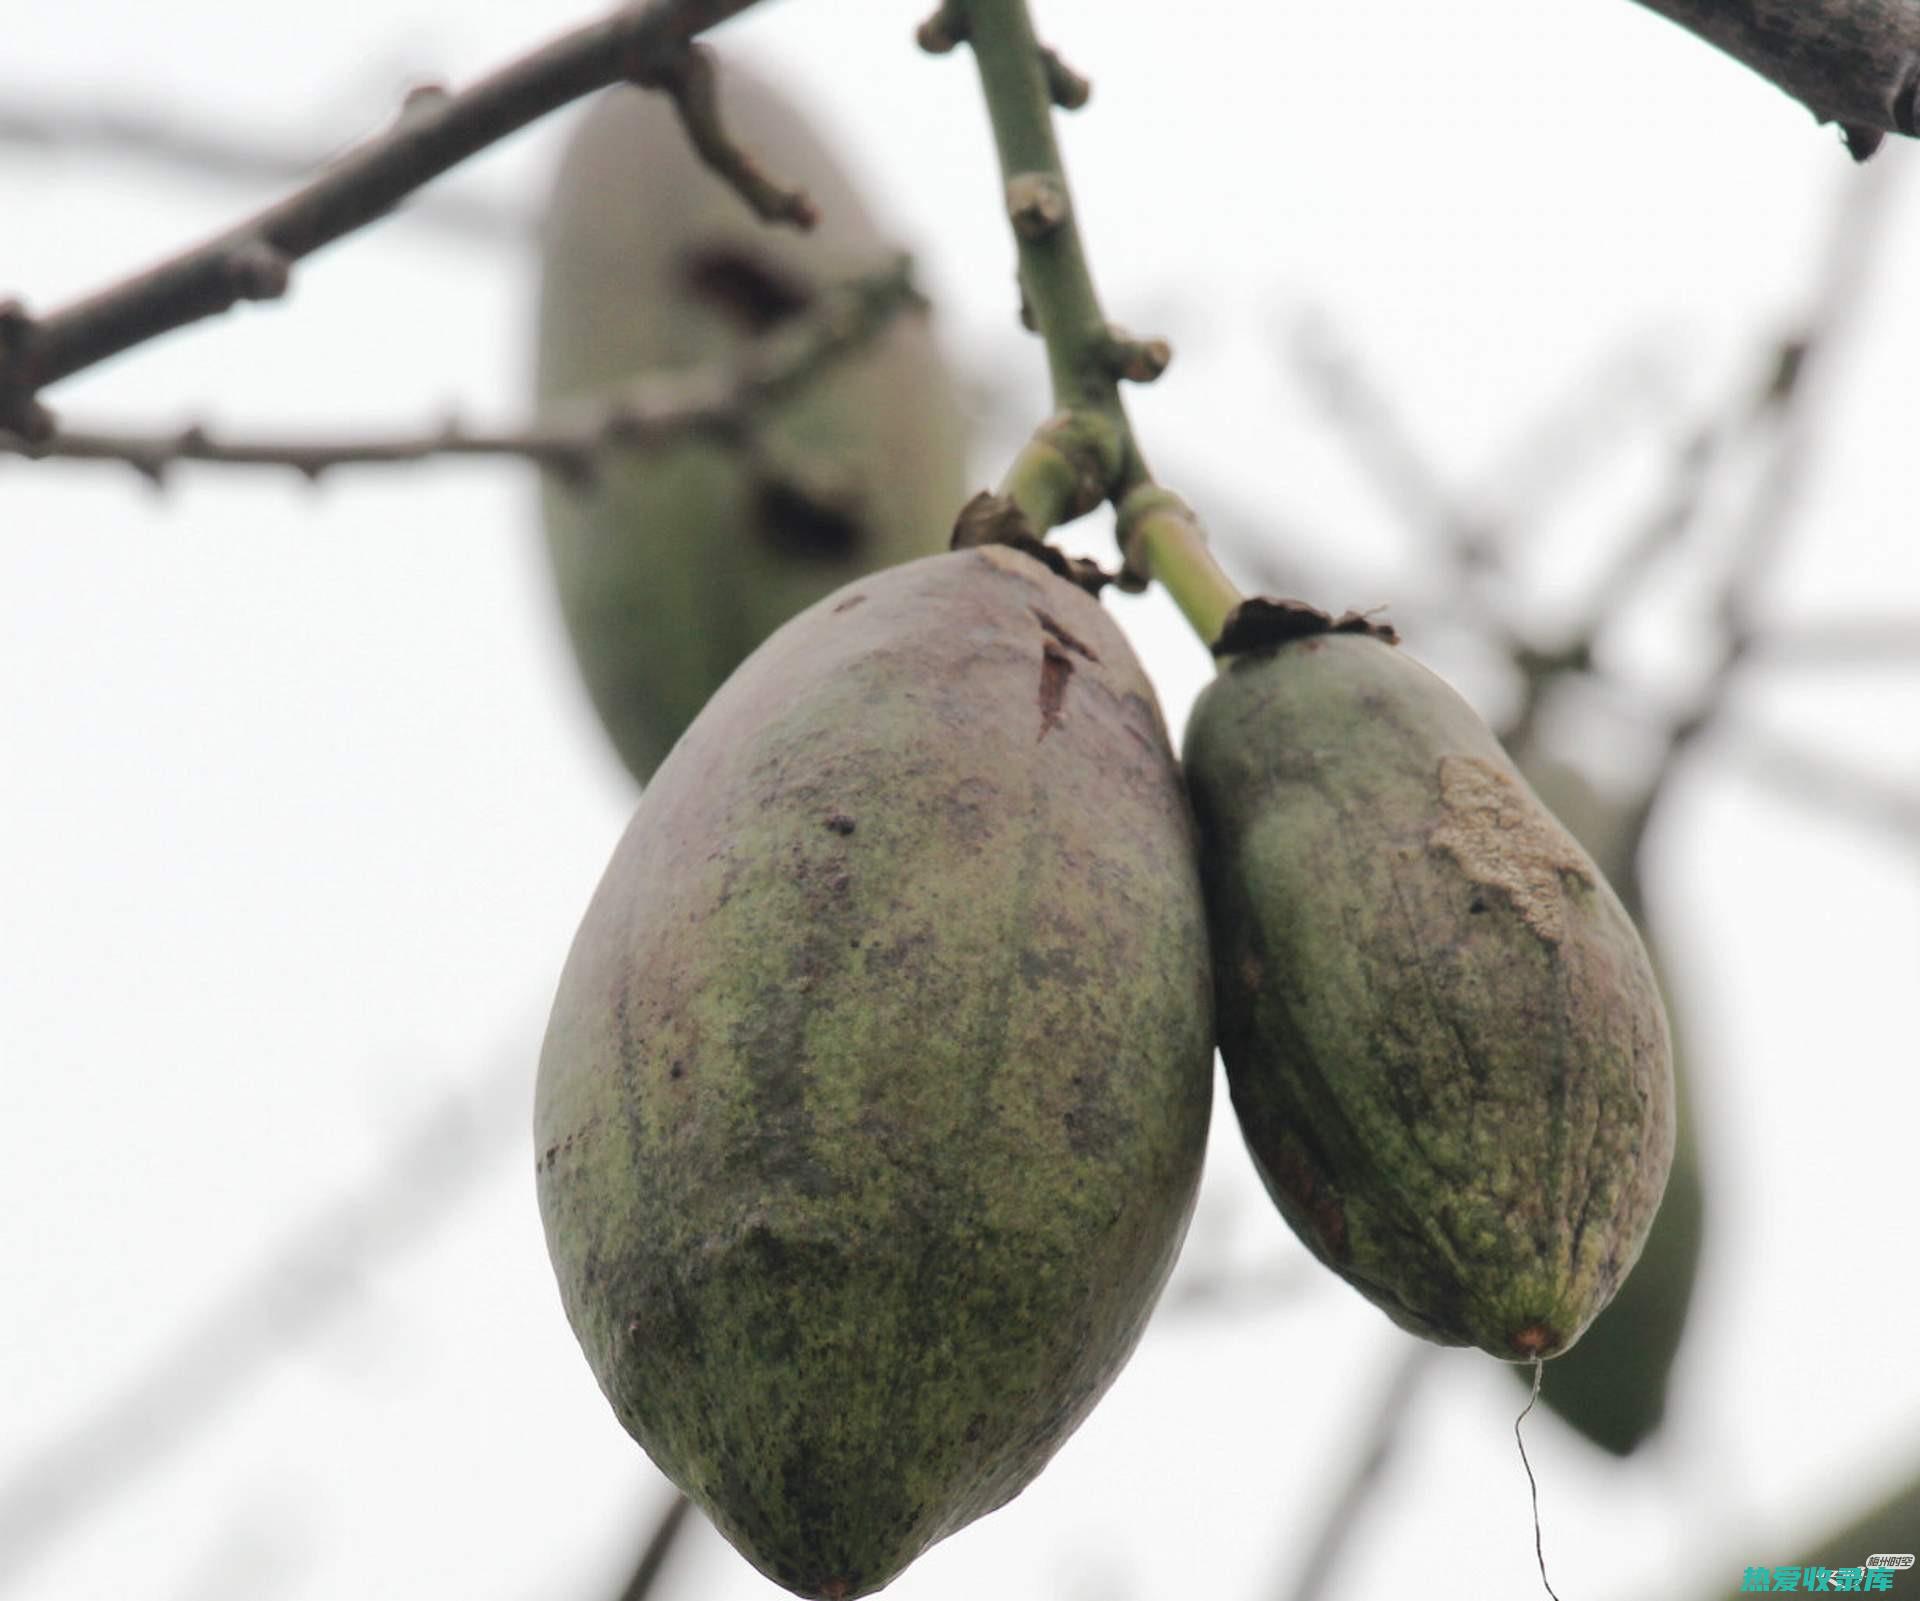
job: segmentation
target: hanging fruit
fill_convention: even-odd
[[[587,913],[562,977],[541,1061],[536,1108],[539,1201],[567,1313],[618,1419],[745,1556],[797,1594],[840,1599],[880,1588],[926,1547],[1017,1494],[1086,1415],[1133,1349],[1183,1238],[1199,1178],[1211,1096],[1211,978],[1191,819],[1151,686],[1120,632],[1091,597],[1026,554],[993,546],[924,559],[857,582],[782,627],[715,695],[649,784]]]

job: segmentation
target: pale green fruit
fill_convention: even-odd
[[[1446,683],[1391,645],[1359,633],[1327,633],[1232,657],[1197,702],[1185,740],[1186,769],[1200,831],[1215,960],[1220,1043],[1242,1132],[1277,1206],[1306,1244],[1404,1327],[1442,1343],[1471,1343],[1509,1361],[1567,1350],[1605,1305],[1640,1253],[1667,1178],[1675,1137],[1667,1031],[1652,969],[1634,927],[1597,868],[1527,787],[1486,725]]]
[[[750,455],[718,442],[693,442],[621,461],[587,489],[549,480],[544,492],[545,527],[563,615],[592,703],[626,766],[643,782],[711,693],[777,625],[858,574],[943,548],[964,492],[964,441],[955,388],[925,316],[908,313],[779,407],[766,434],[770,458],[834,489],[833,514],[786,494]],[[880,269],[895,256],[842,169],[801,117],[769,86],[728,65],[719,78],[728,131],[780,178],[807,189],[822,215],[811,234],[765,225],[694,155],[666,97],[636,89],[610,90],[593,104],[565,152],[543,231],[536,390],[543,407],[603,397],[640,375],[723,362],[848,278]]]
[[[845,1598],[881,1588],[925,1547],[1001,1504],[1030,1481],[1093,1406],[1133,1349],[1185,1233],[1199,1178],[1211,1096],[1211,978],[1190,815],[1151,687],[1123,636],[1094,600],[1026,555],[996,546],[927,558],[857,582],[780,629],[715,695],[649,784],[587,913],[564,971],[542,1055],[536,1103],[539,1202],[568,1317],[619,1420],[743,1554],[776,1581],[805,1596]]]

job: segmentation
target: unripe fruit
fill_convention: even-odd
[[[545,529],[563,615],[589,695],[623,762],[643,782],[720,682],[780,623],[857,575],[942,548],[964,493],[964,440],[956,393],[925,317],[906,314],[767,413],[761,453],[705,438],[610,459],[589,487],[550,480],[544,490]],[[765,332],[807,311],[827,288],[884,267],[894,256],[840,166],[795,112],[766,85],[728,65],[719,83],[729,133],[816,201],[822,220],[806,235],[764,224],[695,156],[666,96],[629,89],[609,92],[594,103],[565,153],[543,230],[537,390],[542,405],[600,402],[640,376],[729,363]],[[795,499],[769,464],[836,487],[829,505]]]
[[[1100,605],[1028,556],[998,546],[929,558],[860,581],[781,628],[716,694],[649,784],[587,913],[562,977],[541,1061],[536,1110],[539,1200],[567,1314],[620,1421],[744,1554],[774,1580],[808,1597],[850,1597],[882,1587],[925,1547],[1002,1503],[1028,1483],[1101,1395],[1134,1346],[1184,1235],[1200,1171],[1211,1093],[1211,980],[1190,816],[1148,679]]]
[[[1623,808],[1600,794],[1578,772],[1547,760],[1523,762],[1523,773],[1601,868],[1640,928],[1664,992],[1673,1046],[1676,1116],[1675,1155],[1663,1198],[1638,1262],[1576,1347],[1555,1362],[1541,1389],[1542,1402],[1592,1442],[1621,1456],[1630,1453],[1657,1429],[1664,1415],[1670,1371],[1685,1330],[1701,1253],[1705,1189],[1687,1078],[1684,1016],[1676,1015],[1667,970],[1649,931]]]
[[[1232,657],[1197,702],[1186,736],[1186,768],[1200,830],[1215,961],[1220,1041],[1236,1111],[1254,1160],[1280,1210],[1310,1248],[1406,1328],[1443,1343],[1471,1343],[1508,1360],[1551,1356],[1571,1346],[1635,1262],[1658,1204],[1673,1152],[1673,1096],[1666,1031],[1653,973],[1631,922],[1593,863],[1535,798],[1483,722],[1444,682],[1388,644],[1362,633],[1323,633]]]

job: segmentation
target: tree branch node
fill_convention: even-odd
[[[256,237],[239,242],[227,251],[223,263],[228,288],[238,300],[263,301],[282,298],[289,288],[293,258],[264,239]]]
[[[1058,231],[1068,218],[1070,206],[1066,188],[1053,174],[1041,172],[1021,172],[1009,179],[1006,186],[1006,204],[1009,220],[1019,237],[1030,242],[1041,240]]]
[[[628,81],[639,87],[663,91],[670,96],[690,142],[702,161],[737,193],[761,220],[809,232],[819,221],[818,208],[803,190],[782,184],[770,176],[749,153],[731,139],[723,125],[719,102],[718,75],[711,49],[688,42],[674,50],[655,53],[634,64]]]

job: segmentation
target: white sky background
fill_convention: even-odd
[[[546,584],[529,472],[502,464],[342,471],[315,494],[288,476],[186,467],[162,498],[115,468],[0,464],[0,1528],[20,1533],[26,1464],[97,1425],[108,1477],[29,1564],[0,1551],[0,1594],[36,1598],[610,1597],[664,1488],[605,1408],[563,1322],[539,1235],[525,1125],[540,1031],[566,945],[633,800],[576,691]],[[1155,466],[1202,511],[1258,520],[1364,587],[1326,604],[1388,604],[1429,587],[1433,554],[1370,490],[1281,363],[1284,330],[1305,310],[1323,311],[1381,375],[1434,459],[1475,488],[1532,421],[1635,340],[1653,377],[1641,416],[1560,515],[1527,529],[1526,573],[1551,609],[1644,500],[1684,417],[1722,393],[1802,304],[1852,165],[1797,105],[1626,0],[1472,0],[1464,5],[1123,7],[1049,0],[1039,27],[1096,86],[1062,136],[1108,314],[1173,341],[1179,359],[1132,407]],[[1694,757],[1656,836],[1658,908],[1689,1002],[1712,1192],[1706,1273],[1663,1441],[1622,1467],[1544,1417],[1530,1425],[1551,1571],[1567,1599],[1732,1594],[1742,1564],[1794,1561],[1800,1539],[1917,1464],[1913,1148],[1920,1094],[1910,1016],[1920,950],[1917,849],[1779,797],[1714,746]],[[889,1593],[909,1601],[1281,1596],[1405,1337],[1304,1255],[1259,1193],[1222,1095],[1192,1259],[1283,1290],[1164,1316],[1094,1417],[1020,1500],[927,1554]],[[528,361],[531,257],[483,249],[404,215],[298,268],[292,299],[179,334],[50,394],[72,421],[397,424],[520,413]],[[11,7],[0,89],[156,107],[296,147],[337,145],[378,123],[414,76],[463,83],[574,19],[534,4],[284,9],[211,0]],[[1044,411],[1042,353],[1013,326],[1010,247],[971,60],[913,50],[914,7],[784,0],[718,36],[806,98],[909,244],[962,362],[1022,417]],[[1847,345],[1823,375],[1822,446],[1768,615],[1920,614],[1910,472],[1920,195],[1907,150],[1893,149],[1887,242]],[[1539,1594],[1512,1418],[1521,1392],[1483,1356],[1443,1355],[1333,1593],[1475,1599]],[[172,176],[136,160],[0,147],[0,289],[52,307],[232,220],[267,193]],[[1920,784],[1920,672],[1756,669],[1740,715],[1890,779]],[[431,1201],[368,1231],[351,1207],[449,1095],[464,1107]],[[1178,724],[1208,668],[1162,602],[1117,600]],[[212,1352],[215,1378],[264,1341],[276,1358],[183,1432],[167,1412],[187,1380],[140,1389],[158,1362]],[[704,1529],[686,1540],[660,1594],[728,1601],[777,1593]],[[559,120],[478,161],[452,185],[530,206],[557,151]],[[1654,694],[1686,681],[1681,606],[1650,609],[1627,669]],[[223,1299],[299,1238],[346,1280],[329,1299],[283,1282],[242,1310]],[[1436,639],[1427,653],[1474,691],[1499,687]]]

